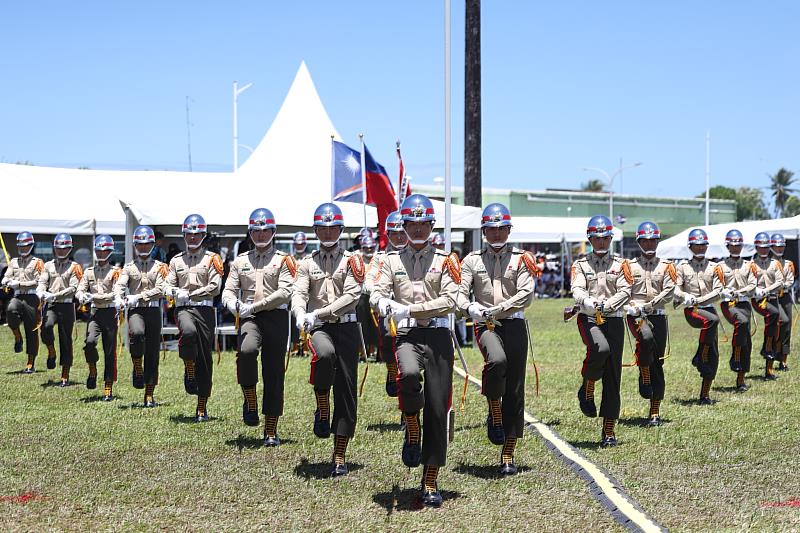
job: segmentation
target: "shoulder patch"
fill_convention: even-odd
[[[83,270],[81,266],[77,263],[73,263],[72,270],[73,273],[80,281],[83,277]]]
[[[366,272],[365,264],[364,264],[362,256],[359,254],[349,254],[348,261],[348,265],[354,277],[358,283],[363,283],[365,278]]]
[[[115,283],[116,282],[120,275],[121,271],[122,270],[118,267],[114,267],[112,271],[112,279]]]
[[[520,259],[520,263],[524,264],[528,271],[530,275],[537,278],[541,277],[542,273],[542,269],[538,265],[534,257],[530,252],[526,251],[527,252],[522,253]]]
[[[388,256],[390,255],[397,256],[401,253],[400,252],[399,250],[394,250],[387,252],[386,256],[387,255]]]
[[[458,255],[454,252],[452,252],[448,255],[443,252],[440,253],[447,256],[444,262],[445,269],[447,267],[448,272],[455,283],[460,284],[461,282],[461,264],[459,260]],[[441,251],[437,250],[437,254]]]
[[[714,268],[714,272],[718,278],[720,282],[724,285],[725,284],[724,273],[722,268],[720,264],[716,264]]]
[[[211,262],[211,266],[216,270],[219,275],[223,275],[224,271],[224,267],[220,256],[216,253],[212,253]]]
[[[237,257],[244,257],[251,253],[253,251],[251,250],[237,254]]]
[[[678,281],[677,280],[677,271],[674,264],[670,262],[666,262],[666,272],[672,280],[674,282]]]
[[[168,277],[169,272],[169,268],[166,264],[162,263],[158,268],[158,273],[164,278]]]
[[[44,271],[44,262],[40,259],[36,258],[35,270],[39,273],[40,273]]]
[[[623,260],[622,263],[622,267],[621,267],[624,277],[628,283],[632,283],[634,282],[634,278],[631,271],[630,266],[627,260]]]
[[[287,268],[294,279],[297,275],[297,262],[292,256],[288,255],[284,255],[282,262],[286,264]]]

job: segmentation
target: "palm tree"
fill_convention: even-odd
[[[605,192],[605,182],[599,179],[592,179],[584,183],[580,186],[582,191],[591,192]]]
[[[788,200],[792,193],[797,192],[796,188],[790,187],[795,183],[794,172],[782,167],[774,174],[769,176],[771,181],[770,186],[772,193],[772,197],[775,209],[775,214],[776,218],[780,218],[783,214]]]

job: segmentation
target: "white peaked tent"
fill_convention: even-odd
[[[727,258],[729,254],[724,244],[724,239],[727,232],[732,229],[738,229],[742,233],[745,244],[742,252],[742,256],[749,256],[754,254],[753,239],[758,232],[777,233],[782,233],[786,239],[792,240],[797,239],[800,232],[800,215],[790,218],[709,225],[697,227],[706,231],[710,244],[706,255],[710,258]],[[696,227],[691,227],[659,243],[657,253],[658,257],[673,259],[688,259],[692,256],[687,245],[689,232]]]
[[[509,242],[522,243],[546,243],[579,242],[586,241],[586,229],[589,218],[583,217],[512,217],[512,230],[509,238]],[[613,240],[618,241],[622,239],[623,231],[615,226]]]

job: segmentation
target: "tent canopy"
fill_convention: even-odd
[[[753,221],[734,223],[717,224],[698,227],[706,231],[710,243],[706,256],[712,258],[722,258],[730,256],[724,244],[724,239],[727,232],[732,229],[738,229],[742,234],[745,243],[743,247],[742,256],[749,256],[755,253],[753,242],[755,235],[760,232],[775,233],[782,233],[786,239],[797,239],[800,231],[800,215],[794,217],[769,220]],[[689,232],[696,227],[691,227],[659,243],[657,253],[659,257],[674,259],[688,259],[692,257],[687,245]]]
[[[509,238],[509,242],[526,243],[545,243],[578,242],[586,241],[586,227],[589,219],[584,217],[512,217],[512,230]],[[613,241],[620,241],[624,234],[620,228],[615,227]]]

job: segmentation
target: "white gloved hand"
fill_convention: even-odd
[[[83,293],[79,299],[79,302],[84,305],[86,305],[90,304],[93,300],[93,295],[89,293]]]
[[[164,297],[170,298],[174,298],[176,289],[178,288],[167,285],[165,285],[164,288]]]
[[[396,321],[402,320],[410,316],[410,311],[409,306],[404,305],[396,302],[392,302],[391,306],[390,313]]]
[[[767,290],[763,288],[757,287],[754,294],[756,299],[760,299],[764,298],[767,294]]]
[[[0,286],[7,287],[10,281],[10,279],[9,278],[5,278],[0,281]]]
[[[240,318],[246,318],[252,315],[253,304],[243,303],[239,303],[239,314]]]
[[[56,295],[55,294],[50,292],[46,292],[45,299],[46,303],[51,304],[49,303],[54,303],[56,299]]]
[[[640,315],[642,310],[641,309],[641,308],[635,305],[631,305],[629,306],[625,306],[625,310],[627,315],[632,317],[636,317]]]
[[[5,281],[5,285],[10,288],[15,290],[19,288],[21,284],[19,280],[13,279],[9,279]]]
[[[391,299],[387,298],[381,298],[378,302],[378,311],[381,316],[387,316],[389,308],[395,303]]]
[[[728,288],[723,288],[720,294],[723,300],[729,301],[733,299],[734,295],[734,291]]]
[[[189,291],[182,289],[176,289],[174,292],[175,296],[176,306],[184,306],[188,304],[190,300]]]
[[[589,297],[584,299],[582,303],[582,307],[585,313],[589,314],[593,314],[597,310],[599,303],[594,297]]]
[[[683,305],[686,307],[693,307],[696,305],[697,301],[695,297],[689,294],[685,294],[684,297]]]
[[[295,319],[295,323],[298,330],[302,330],[304,329],[304,325],[306,312],[302,311],[298,311],[296,314]]]
[[[310,331],[314,327],[318,321],[315,311],[310,313],[305,313],[302,318],[303,318],[303,327],[306,331]]]
[[[114,302],[114,306],[118,312],[119,311],[121,310],[125,307],[126,301],[122,297],[119,296],[115,298]]]
[[[237,307],[238,301],[229,301],[225,306],[225,307],[232,315],[236,315],[237,311]]]
[[[141,298],[139,295],[134,295],[130,294],[125,298],[125,302],[128,307],[136,307],[138,304]]]
[[[481,322],[485,320],[485,318],[483,314],[488,308],[477,302],[472,302],[468,308],[468,312],[470,316],[474,322]]]
[[[39,300],[44,300],[46,299],[47,291],[45,291],[37,290],[35,294]]]

